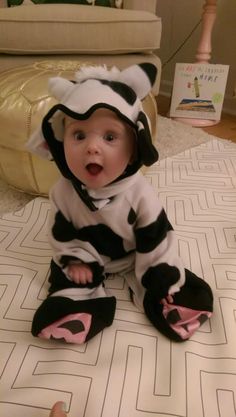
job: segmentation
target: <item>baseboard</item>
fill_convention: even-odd
[[[230,115],[235,116],[236,116],[236,97],[230,97],[226,95],[224,99],[223,112]]]
[[[167,97],[171,97],[173,85],[173,83],[169,81],[163,80],[162,79],[160,83],[160,87],[159,94],[160,94]]]
[[[224,113],[234,116],[236,116],[236,97],[233,97],[226,94],[224,99],[223,110]],[[159,94],[167,97],[170,98],[172,93],[173,83],[169,81],[165,80],[161,80]]]

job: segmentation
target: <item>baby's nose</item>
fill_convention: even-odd
[[[98,154],[100,151],[99,143],[100,141],[98,136],[94,135],[92,136],[94,137],[90,137],[88,141],[87,148],[88,155],[89,154]]]

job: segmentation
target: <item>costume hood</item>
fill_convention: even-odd
[[[71,181],[78,192],[83,199],[84,193],[84,188],[79,179],[75,178],[68,166],[65,158],[63,142],[64,128],[64,121],[65,115],[75,119],[82,120],[89,118],[92,113],[99,108],[106,108],[112,110],[123,120],[134,128],[136,132],[136,137],[137,157],[133,163],[127,167],[126,171],[118,180],[134,174],[142,165],[151,166],[158,158],[158,153],[152,142],[149,119],[143,110],[141,100],[145,98],[151,90],[156,78],[157,72],[156,68],[153,64],[147,63],[137,65],[133,65],[121,71],[118,68],[114,67],[109,70],[106,66],[83,66],[75,75],[75,81],[70,81],[61,77],[54,77],[49,79],[49,93],[59,102],[51,108],[45,116],[40,127],[31,137],[27,145],[27,147],[30,151],[50,160],[54,160],[63,176]]]

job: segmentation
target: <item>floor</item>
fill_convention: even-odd
[[[220,122],[216,125],[208,127],[203,128],[206,132],[212,135],[222,138],[230,140],[236,143],[236,117],[226,114],[222,114],[222,117]],[[157,101],[158,111],[162,116],[167,116],[170,106],[170,98],[161,95],[157,97]]]

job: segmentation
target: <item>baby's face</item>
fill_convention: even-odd
[[[65,118],[64,148],[66,160],[69,167],[73,174],[84,184],[89,188],[96,189],[103,187],[110,183],[120,176],[125,170],[127,166],[134,158],[135,146],[135,135],[133,129],[125,123],[113,112],[107,109],[98,109],[86,120],[77,120],[67,117]]]

